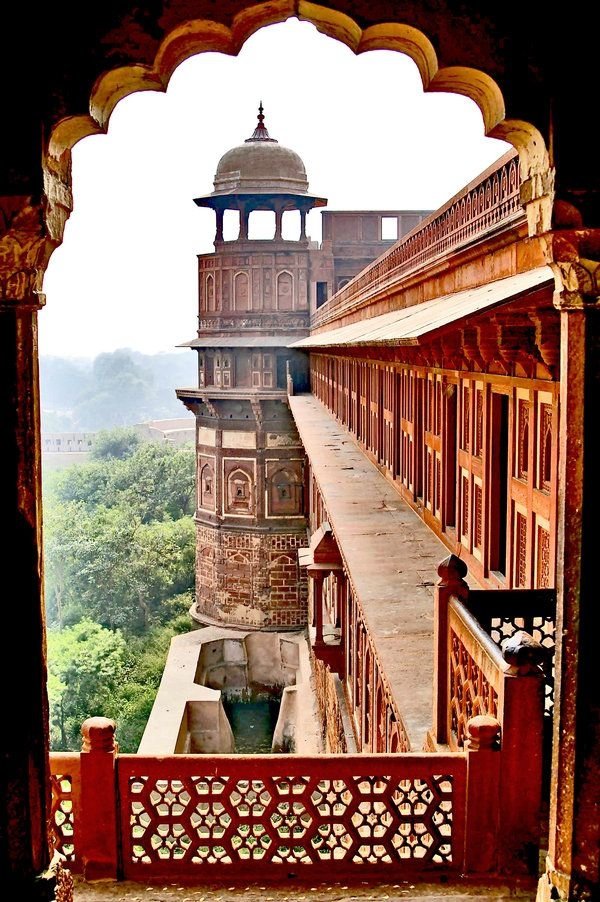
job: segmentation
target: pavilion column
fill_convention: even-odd
[[[320,648],[324,646],[323,627],[323,586],[324,580],[329,572],[321,569],[314,569],[309,567],[307,572],[312,581],[313,617],[315,632],[314,648]]]
[[[277,205],[275,209],[275,229],[274,240],[282,240],[282,222],[283,210],[281,206]]]
[[[249,211],[246,205],[242,204],[239,209],[240,211],[240,219],[239,240],[247,240],[248,238]]]
[[[548,863],[546,875],[539,880],[538,902],[547,902],[558,893],[561,899],[575,900],[592,899],[599,880],[598,813],[600,802],[600,693],[597,675],[598,515],[600,496],[600,434],[597,427],[600,380],[600,264],[590,260],[590,248],[579,248],[579,263],[556,263],[568,288],[554,297],[560,310],[561,328],[558,527],[557,576],[556,672]]]
[[[45,237],[41,209],[33,205],[30,198],[0,198],[0,278],[0,446],[3,450],[0,471],[0,503],[4,530],[3,547],[5,598],[2,615],[4,636],[19,650],[17,666],[6,652],[2,657],[4,670],[3,719],[5,726],[2,742],[3,765],[2,798],[0,805],[0,870],[3,875],[2,887],[10,898],[22,900],[48,898],[37,878],[49,863],[48,821],[50,809],[49,740],[41,523],[41,466],[37,326],[37,314],[44,301],[39,293],[43,272],[54,244]]]
[[[307,239],[306,230],[306,218],[307,212],[305,209],[301,209],[300,212],[301,229],[300,232],[300,241],[304,241]]]
[[[216,227],[215,242],[223,241],[224,210],[219,208],[215,209],[216,215]]]

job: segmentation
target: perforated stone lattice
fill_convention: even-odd
[[[134,863],[174,862],[191,865],[263,862],[310,865],[318,863],[389,864],[412,860],[436,864],[452,864],[453,776],[432,775],[402,779],[388,775],[345,777],[341,779],[320,779],[314,776],[263,776],[259,779],[241,779],[231,776],[207,777],[193,776],[171,779],[144,776],[129,777],[127,803],[130,815],[129,860]]]
[[[51,785],[52,799],[49,825],[50,829],[52,847],[63,856],[66,862],[71,863],[75,862],[75,819],[73,795],[73,777],[69,774],[52,774],[51,779]]]
[[[547,655],[544,662],[545,688],[545,716],[551,718],[553,714],[554,698],[554,663],[555,641],[555,627],[554,616],[543,616],[509,617],[491,617],[490,622],[489,633],[494,642],[500,646],[504,640],[519,630],[525,630],[546,649]]]
[[[451,631],[450,681],[451,727],[459,746],[463,746],[467,736],[467,723],[473,717],[483,713],[498,717],[498,696],[496,691],[484,675],[456,633]]]

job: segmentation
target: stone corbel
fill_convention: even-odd
[[[555,274],[556,286],[553,301],[558,310],[573,309],[586,309],[600,306],[600,229],[563,229],[554,232],[549,236],[547,248],[548,262]]]
[[[50,256],[57,245],[46,234],[42,207],[33,203],[32,198],[28,196],[0,197],[0,307],[39,309],[44,305],[44,297],[41,290],[44,275]]]
[[[251,405],[252,411],[256,421],[258,427],[262,428],[263,419],[261,403],[259,399],[251,399]]]

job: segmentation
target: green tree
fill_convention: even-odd
[[[195,457],[192,449],[174,447],[165,443],[146,442],[120,466],[111,470],[109,492],[119,504],[128,506],[146,523],[167,518],[176,519],[193,513],[195,505]]]
[[[70,624],[86,616],[111,629],[122,628],[127,634],[144,632],[151,624],[161,619],[160,609],[165,599],[192,588],[194,576],[195,531],[191,518],[143,523],[135,513],[125,508],[99,506],[91,511],[79,500],[52,509],[46,520],[46,540],[47,603],[49,623],[60,627]]]
[[[86,618],[73,626],[60,631],[50,631],[48,635],[49,667],[48,687],[50,704],[51,746],[54,750],[67,750],[80,748],[80,730],[82,722],[88,717],[96,715],[115,716],[115,692],[122,682],[126,666],[127,644],[119,631],[113,632]]]
[[[102,430],[96,435],[91,454],[92,458],[96,460],[102,460],[116,458],[121,460],[128,457],[138,450],[141,444],[142,440],[135,428],[131,427],[121,427],[110,430]]]

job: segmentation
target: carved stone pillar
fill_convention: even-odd
[[[283,210],[281,206],[277,205],[275,211],[275,229],[274,240],[282,240],[282,222]]]
[[[558,893],[562,899],[592,899],[599,880],[599,851],[597,837],[597,815],[599,799],[600,693],[596,670],[597,652],[597,530],[600,480],[600,435],[597,428],[600,375],[600,268],[598,252],[598,231],[579,235],[560,233],[553,235],[553,266],[560,272],[564,289],[555,295],[555,305],[560,309],[561,327],[558,531],[556,679],[548,868],[540,882],[537,899],[547,901]]]
[[[37,314],[44,301],[40,290],[43,273],[53,245],[45,236],[41,210],[27,197],[0,198],[0,444],[3,464],[0,468],[0,499],[3,528],[4,583],[15,588],[3,607],[3,630],[10,643],[17,644],[23,665],[16,674],[11,659],[3,654],[4,674],[3,718],[7,726],[3,738],[3,798],[0,803],[0,870],[3,875],[3,888],[11,899],[36,899],[42,890],[33,881],[50,862],[47,830],[50,796],[48,753],[48,719],[45,629],[43,603],[41,537],[41,482],[37,329]]]
[[[248,240],[249,211],[244,203],[242,204],[240,208],[240,217],[239,240]]]
[[[446,744],[448,740],[448,709],[449,687],[448,643],[448,606],[451,597],[457,597],[462,600],[468,596],[469,587],[464,578],[468,573],[466,564],[454,554],[451,554],[439,564],[437,572],[440,578],[434,589],[434,682],[433,705],[433,734],[434,744]]]
[[[216,226],[215,243],[223,241],[224,209],[216,209]]]
[[[301,228],[300,231],[300,241],[304,241],[307,239],[306,230],[306,210],[302,209],[300,211]]]
[[[307,572],[312,582],[313,593],[312,593],[315,636],[314,647],[318,649],[324,646],[323,627],[323,582],[329,571],[309,567]]]

